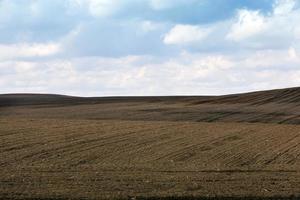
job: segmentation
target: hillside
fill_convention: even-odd
[[[151,97],[98,97],[85,98],[56,95],[38,94],[20,94],[0,95],[0,107],[2,115],[13,115],[16,111],[20,115],[29,113],[37,117],[42,117],[59,118],[62,113],[64,118],[97,119],[139,120],[162,121],[183,121],[206,122],[251,122],[287,124],[300,124],[300,88],[283,89],[222,96],[185,96]]]
[[[27,105],[44,104],[79,103],[92,103],[115,102],[153,102],[151,101],[160,102],[186,102],[198,104],[206,103],[223,104],[240,104],[261,105],[273,103],[296,103],[300,104],[300,90],[299,86],[294,88],[279,89],[271,90],[236,94],[216,96],[151,96],[147,97],[143,96],[121,97],[79,97],[59,95],[47,94],[0,94],[0,105],[12,106],[17,105]]]
[[[41,94],[5,94],[0,97],[0,199],[55,200],[72,199],[234,199],[298,199],[300,194],[300,107],[300,88],[285,89],[220,96],[147,97],[94,97],[88,98]]]

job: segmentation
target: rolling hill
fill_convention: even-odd
[[[156,97],[96,97],[86,98],[57,95],[39,94],[14,94],[0,95],[0,107],[2,115],[10,115],[17,111],[21,115],[30,113],[35,116],[44,117],[44,109],[47,108],[47,117],[60,117],[62,110],[64,118],[101,119],[135,120],[166,121],[183,121],[206,122],[250,122],[267,123],[290,124],[300,124],[300,88],[283,89],[221,96],[178,96]]]
[[[207,199],[298,199],[300,194],[300,111],[300,88],[283,89],[219,96],[118,97],[92,97],[88,98],[43,94],[4,94],[0,96],[0,199]]]

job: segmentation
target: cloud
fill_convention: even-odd
[[[198,42],[206,38],[207,34],[208,35],[210,31],[211,30],[197,26],[189,25],[176,25],[164,36],[164,40],[163,40],[165,44],[183,44],[195,42]]]
[[[231,29],[227,36],[227,38],[231,40],[238,41],[249,38],[249,37],[254,36],[263,31],[264,31],[266,24],[265,26],[266,21],[264,17],[257,11],[241,10],[238,12],[237,21],[232,24]]]
[[[156,31],[154,30],[160,29],[164,26],[163,25],[162,23],[159,23],[151,21],[145,20],[147,21],[142,21],[141,23],[141,27],[142,31],[147,32]]]
[[[233,17],[220,22],[203,25],[177,24],[172,27],[164,36],[163,41],[166,44],[177,44],[178,46],[172,48],[179,48],[197,52],[235,52],[238,50],[239,53],[258,50],[269,49],[285,49],[294,46],[294,48],[299,49],[300,31],[300,8],[297,6],[296,1],[290,0],[284,0],[282,1],[276,1],[273,5],[273,9],[269,12],[265,13],[259,10],[239,9]]]
[[[229,40],[239,43],[242,47],[246,47],[262,49],[269,49],[288,48],[290,45],[295,44],[297,45],[299,38],[299,30],[300,10],[296,6],[296,1],[292,0],[283,0],[279,1],[276,1],[273,7],[273,11],[267,14],[263,14],[258,11],[244,10],[240,10],[226,37]]]
[[[68,0],[72,3],[70,4],[75,4],[80,7],[82,7],[86,9],[90,12],[90,14],[96,17],[107,17],[113,14],[114,13],[121,7],[122,3],[120,2],[108,0]]]
[[[82,8],[75,6],[68,1],[70,0],[45,0],[41,1],[31,0],[2,0],[0,3],[0,43],[8,44],[21,43],[46,43],[57,40],[75,27],[76,27],[79,22],[87,20],[88,16]]]
[[[7,61],[0,63],[0,76],[2,92],[42,92],[59,93],[75,95],[94,96],[137,95],[187,95],[222,94],[274,88],[281,87],[288,87],[300,84],[299,76],[300,72],[299,66],[300,62],[299,52],[291,47],[291,48],[283,50],[263,50],[240,56],[231,55],[194,53],[186,51],[183,52],[177,57],[166,59],[148,56],[130,56],[113,58],[103,57],[86,57],[67,59],[57,59],[33,61]],[[9,66],[14,66],[13,71]]]
[[[289,0],[263,0],[259,1],[247,0],[242,1],[230,0],[173,1],[167,0],[129,0],[119,1],[97,0],[46,0],[42,1],[28,0],[2,0],[0,4],[0,84],[1,92],[39,92],[91,96],[130,95],[179,95],[222,94],[280,87],[296,86],[300,84],[300,9],[297,1]]]
[[[27,43],[22,43],[20,44],[14,44],[6,45],[0,44],[0,61],[6,59],[22,58],[39,57],[43,57],[52,55],[56,54],[61,51],[61,48],[59,44],[53,43],[42,44],[38,43],[29,44]]]
[[[149,21],[137,20],[117,22],[109,20],[100,21],[98,20],[92,20],[87,23],[83,23],[69,32],[68,34],[61,38],[61,42],[67,50],[65,53],[71,56],[97,56],[120,57],[130,55],[156,55],[163,56],[167,54],[171,54],[173,50],[172,49],[168,51],[168,47],[161,42],[161,38],[162,32],[168,31],[166,24]]]
[[[276,0],[274,4],[274,15],[283,15],[288,14],[294,9],[296,5],[296,1],[294,0]]]
[[[195,0],[188,0],[190,1],[182,0],[149,0],[150,6],[155,10],[162,10],[169,9],[173,7],[177,7],[182,5],[193,4],[195,3]]]

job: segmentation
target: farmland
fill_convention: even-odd
[[[5,199],[129,199],[134,198],[196,198],[247,198],[270,199],[280,197],[284,199],[296,198],[300,193],[300,94],[300,88],[283,89],[245,94],[211,97],[141,97],[85,98],[51,95],[16,94],[12,95],[0,95],[0,198]]]

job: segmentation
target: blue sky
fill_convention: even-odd
[[[287,87],[300,86],[300,13],[299,0],[262,0],[258,1],[248,0],[0,0],[0,93],[28,92],[33,93],[55,93],[85,96],[153,95],[196,95],[221,94]]]

